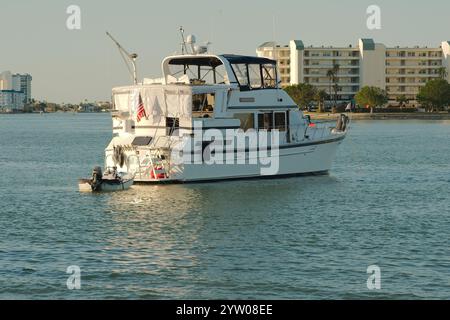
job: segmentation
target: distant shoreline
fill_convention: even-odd
[[[352,121],[365,120],[373,120],[377,121],[384,120],[435,120],[437,121],[450,120],[450,113],[372,113],[346,113]],[[41,114],[36,112],[30,113],[0,113],[0,115],[36,115],[59,114],[107,114],[112,111],[98,112],[69,112],[45,112]],[[304,114],[310,116],[312,120],[335,120],[339,117],[339,113],[313,113],[305,112]]]
[[[63,111],[59,111],[55,112],[42,112],[44,113],[36,112],[0,112],[0,115],[38,115],[57,114],[104,114],[111,113],[111,111],[103,111],[83,112]]]
[[[350,118],[352,120],[410,120],[450,120],[450,113],[372,113],[346,113]],[[336,120],[339,116],[339,114],[325,113],[305,113],[305,115],[310,115],[312,120]]]

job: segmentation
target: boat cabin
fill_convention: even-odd
[[[235,55],[205,55],[184,55],[167,57],[162,63],[163,78],[155,79],[144,79],[141,85],[113,88],[114,118],[114,136],[130,135],[154,139],[160,136],[183,135],[191,133],[195,123],[201,122],[203,128],[257,130],[269,130],[277,129],[283,133],[281,143],[291,141],[290,126],[300,124],[301,114],[294,102],[279,86],[276,61],[266,58]],[[145,111],[138,117],[139,107],[142,103]]]

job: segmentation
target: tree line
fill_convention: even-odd
[[[425,86],[421,87],[419,92],[416,98],[418,102],[428,112],[433,112],[445,110],[450,104],[450,85],[446,78],[448,74],[444,73],[441,78],[428,81]],[[320,90],[308,83],[302,83],[300,84],[287,86],[285,90],[299,107],[303,109],[307,108],[315,101],[318,106],[318,112],[323,112],[325,108],[325,101],[333,101],[335,109],[337,107],[338,85],[334,84],[334,98],[324,90]],[[388,102],[388,95],[386,91],[378,87],[366,86],[358,91],[355,96],[355,101],[359,106],[369,108],[373,112],[376,107],[384,107]],[[410,102],[405,95],[401,95],[396,98],[400,108],[404,107]],[[338,69],[330,70],[330,76],[336,82],[335,78]],[[330,93],[333,86],[330,84]]]

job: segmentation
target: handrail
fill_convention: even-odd
[[[142,179],[142,171],[141,166],[140,159],[137,155],[133,154],[127,156],[127,168],[129,171],[129,166],[130,158],[134,158],[133,157],[137,158],[138,169],[139,174],[139,178]],[[136,172],[134,172],[134,175],[136,175]]]

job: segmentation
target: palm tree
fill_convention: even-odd
[[[332,85],[334,77],[333,69],[332,71],[331,69],[327,71],[327,74],[326,74],[329,79],[329,92],[328,90],[330,98],[331,98],[332,89]]]
[[[438,73],[440,78],[445,80],[446,77],[447,79],[448,74],[447,69],[445,67],[441,67],[438,69]]]
[[[328,96],[327,92],[324,90],[321,90],[317,91],[315,96],[316,100],[318,103],[318,111],[319,113],[324,112],[324,103]]]
[[[404,95],[401,95],[397,97],[396,100],[399,104],[399,107],[402,108],[408,104],[409,103],[409,99]]]
[[[340,69],[339,65],[335,64],[334,64],[332,69],[328,70],[327,72],[327,76],[330,80],[330,88],[329,92],[331,97],[332,87],[332,83],[334,86],[333,85],[334,92],[334,105],[336,108],[337,102],[337,96],[339,88],[337,81],[339,69]]]

